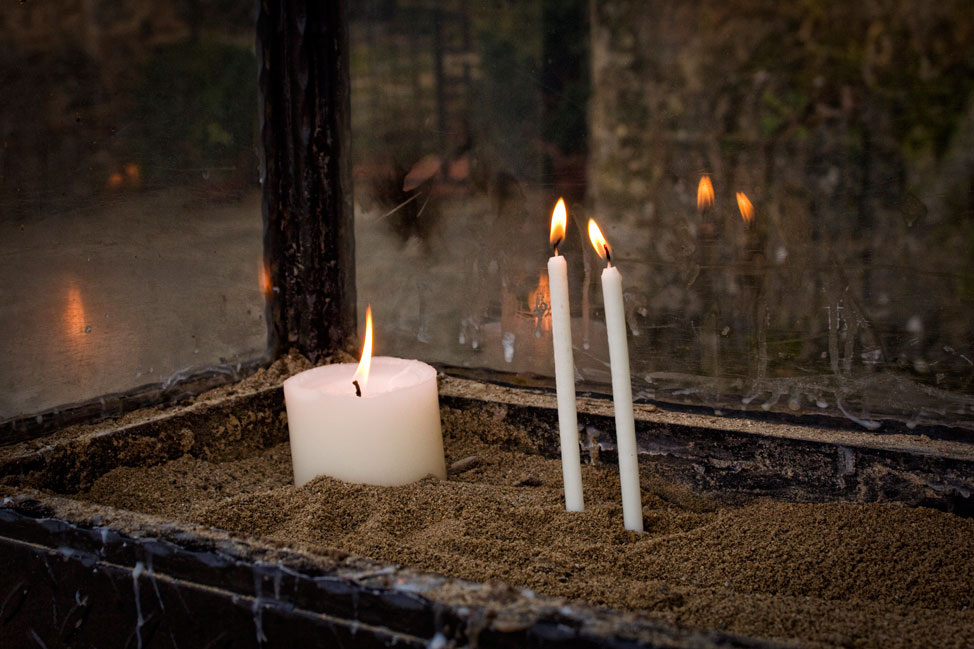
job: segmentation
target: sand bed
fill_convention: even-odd
[[[262,537],[311,551],[339,551],[478,581],[501,582],[596,605],[630,610],[688,627],[715,628],[768,638],[796,640],[803,646],[901,647],[913,646],[974,647],[974,521],[933,510],[874,504],[797,504],[763,500],[731,505],[643,475],[645,534],[624,532],[615,468],[591,464],[582,467],[587,511],[570,515],[562,509],[559,461],[511,449],[520,431],[445,408],[444,431],[448,464],[462,465],[445,481],[427,480],[401,488],[368,487],[319,478],[299,489],[291,485],[289,447],[284,443],[246,459],[216,464],[188,456],[151,468],[120,467],[105,475],[79,497],[103,504],[205,524],[246,536]]]

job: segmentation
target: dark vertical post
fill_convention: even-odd
[[[349,113],[348,43],[343,0],[259,0],[257,31],[257,55],[259,72],[265,262],[273,285],[268,299],[269,345],[275,357],[293,347],[313,360],[349,345],[355,337],[355,309],[354,238],[349,147]]]

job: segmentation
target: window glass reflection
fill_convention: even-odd
[[[552,374],[545,276],[548,219],[557,196],[565,196],[573,219],[562,251],[570,262],[577,372],[592,387],[609,382],[598,276],[602,266],[583,236],[586,217],[596,217],[613,247],[624,278],[635,394],[717,409],[834,414],[871,429],[880,418],[974,427],[972,178],[974,174],[974,35],[967,3],[776,3],[765,0],[717,1],[485,2],[388,0],[355,4],[351,17],[352,105],[359,296],[374,305],[378,351],[513,373],[523,381]]]
[[[255,147],[256,105],[253,3],[240,1],[60,2],[9,3],[0,14],[0,85],[0,259],[4,260],[0,308],[0,421],[148,384],[171,382],[209,366],[222,365],[231,373],[239,362],[259,357],[266,347],[264,300],[259,283],[262,236]]]

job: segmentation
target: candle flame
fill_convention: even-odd
[[[753,205],[746,195],[742,192],[737,192],[736,195],[738,205],[743,221],[748,224],[754,219],[754,209]]]
[[[588,226],[588,231],[591,242],[596,251],[602,259],[607,260],[611,266],[611,248],[605,239],[598,225],[593,219],[589,219]]]
[[[704,174],[701,178],[698,185],[697,205],[699,212],[713,206],[715,197],[713,185],[708,175]]]
[[[552,213],[550,235],[550,242],[556,255],[559,244],[564,240],[567,223],[567,209],[563,198],[559,198],[554,208]]]
[[[372,315],[370,304],[367,309],[366,320],[366,327],[365,340],[363,346],[363,350],[360,362],[353,376],[353,380],[358,382],[357,390],[364,392],[368,381],[372,356]]]

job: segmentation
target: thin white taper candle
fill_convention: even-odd
[[[552,216],[551,239],[555,254],[549,259],[547,267],[549,282],[551,316],[560,439],[566,511],[584,511],[584,506],[580,462],[580,456],[575,395],[573,354],[566,259],[558,254],[557,246],[564,238],[567,213],[563,200],[559,199]]]
[[[611,263],[611,250],[594,221],[589,219],[589,234],[594,247],[608,263],[601,276],[610,361],[621,489],[625,529],[639,532],[643,531],[642,510],[637,449],[635,434],[630,371],[621,274]]]

